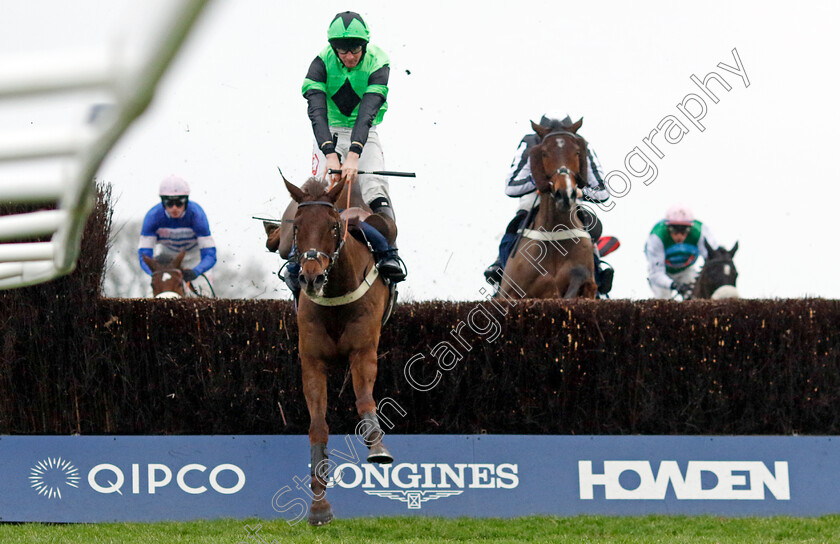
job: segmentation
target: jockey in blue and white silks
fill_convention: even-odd
[[[216,249],[206,214],[198,203],[189,201],[189,186],[186,181],[177,176],[170,176],[162,181],[160,188],[161,203],[154,206],[147,213],[144,219],[139,241],[138,256],[141,268],[150,276],[152,272],[143,260],[144,255],[155,258],[163,263],[169,262],[182,251],[186,251],[186,255],[182,263],[185,281],[193,281],[196,277],[209,271],[216,263]]]

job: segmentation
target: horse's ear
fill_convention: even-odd
[[[344,179],[340,179],[326,194],[329,201],[334,204],[337,200],[340,194],[345,187],[345,183]]]
[[[583,118],[580,118],[578,121],[566,129],[570,132],[575,133],[581,128],[583,122]]]
[[[304,194],[302,190],[284,178],[283,179],[286,187],[292,198],[295,202],[299,203],[304,199]]]
[[[730,257],[734,257],[735,254],[739,246],[739,242],[737,240],[735,244],[729,252]]]
[[[552,131],[549,127],[544,127],[532,121],[531,122],[532,129],[538,134],[540,140],[541,140]]]
[[[144,262],[145,262],[153,272],[160,268],[159,264],[156,260],[152,258],[147,255],[143,255],[142,257]]]
[[[711,255],[717,250],[711,246],[708,241],[709,240],[704,239],[704,244],[706,249],[708,253],[708,255]]]
[[[186,254],[186,251],[181,251],[173,260],[171,264],[172,268],[180,268],[183,260]]]

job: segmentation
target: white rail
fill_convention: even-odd
[[[61,96],[82,90],[107,93],[111,106],[99,121],[87,124],[80,122],[78,127],[70,130],[47,129],[19,134],[0,134],[0,166],[28,161],[62,161],[63,167],[53,174],[0,175],[0,204],[45,204],[56,209],[0,216],[0,290],[41,283],[69,273],[75,268],[85,224],[95,202],[94,176],[107,154],[127,129],[145,110],[153,97],[157,84],[209,0],[178,0],[148,53],[136,66],[126,66],[100,58],[67,58],[64,53],[37,63],[26,62],[19,70],[0,76],[0,106],[10,101],[45,95]],[[16,242],[12,240],[47,238],[44,242]]]

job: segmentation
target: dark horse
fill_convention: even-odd
[[[530,228],[525,228],[514,252],[507,262],[498,295],[507,297],[515,293],[522,297],[533,298],[595,298],[597,289],[595,282],[592,239],[578,216],[577,187],[584,184],[583,177],[587,171],[586,141],[576,133],[582,124],[582,119],[559,132],[532,122],[532,127],[541,141],[530,149],[530,164],[532,175],[539,192],[539,210]]]
[[[152,271],[152,290],[154,298],[181,298],[185,296],[185,292],[183,276],[183,272],[181,268],[181,264],[186,253],[182,251],[170,262],[165,264],[161,263],[154,259],[144,255],[143,259]]]
[[[703,267],[695,283],[691,299],[714,299],[739,298],[736,283],[738,273],[733,260],[734,255],[739,247],[737,241],[730,251],[722,247],[713,249],[706,241],[705,243],[708,254]]]
[[[301,361],[303,388],[310,416],[311,476],[312,503],[309,518],[310,525],[323,525],[334,519],[331,507],[325,497],[330,468],[326,449],[329,431],[326,419],[328,370],[349,364],[362,433],[369,450],[367,462],[391,463],[393,458],[382,443],[383,433],[379,424],[373,394],[374,385],[377,374],[377,354],[382,319],[389,299],[389,290],[378,274],[373,257],[367,246],[352,236],[347,236],[347,224],[336,209],[335,202],[345,202],[347,195],[343,181],[328,191],[324,181],[312,178],[300,188],[285,180],[286,187],[297,205],[293,231],[294,245],[301,267],[301,295],[298,308],[299,352]]]

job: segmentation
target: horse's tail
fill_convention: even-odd
[[[565,299],[570,299],[577,296],[582,286],[587,280],[589,277],[589,273],[585,266],[581,265],[574,265],[570,271],[570,284],[564,296]]]

